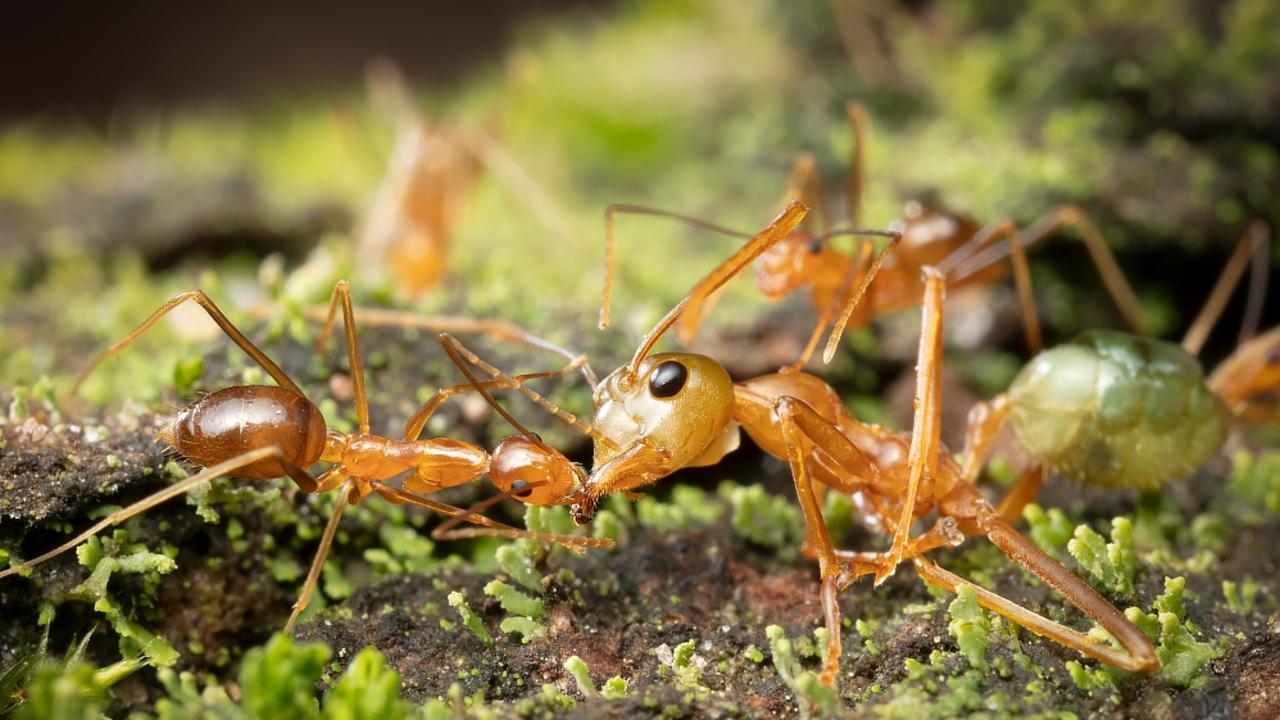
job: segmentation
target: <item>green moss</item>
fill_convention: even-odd
[[[1246,576],[1238,586],[1236,582],[1229,580],[1222,580],[1222,587],[1223,596],[1229,608],[1235,612],[1245,614],[1253,612],[1256,607],[1256,601],[1260,593],[1264,589],[1262,585],[1252,578]]]
[[[498,600],[503,609],[509,612],[533,618],[545,618],[545,608],[541,600],[527,595],[499,580],[495,580],[488,583],[483,589],[484,593]]]
[[[591,678],[588,666],[580,657],[573,655],[564,661],[563,666],[573,679],[580,693],[587,698],[594,697],[599,694]]]
[[[527,589],[540,593],[543,589],[542,576],[534,570],[534,561],[531,551],[537,547],[533,544],[522,541],[518,541],[501,547],[496,551],[495,556],[498,565],[508,576]]]
[[[1034,502],[1024,507],[1023,516],[1029,526],[1028,536],[1045,552],[1053,556],[1061,556],[1072,536],[1073,527],[1061,510],[1057,508],[1050,508],[1047,512]]]
[[[340,679],[326,695],[324,701],[324,719],[329,720],[404,720],[410,717],[412,708],[408,703],[400,699],[400,676],[394,669],[388,667],[384,657],[374,648],[368,647],[358,653]]]
[[[637,521],[642,525],[664,533],[686,531],[695,527],[712,523],[721,515],[723,509],[719,504],[709,501],[705,492],[698,488],[690,486],[676,486],[672,491],[672,498],[670,502],[661,502],[650,496],[642,497],[636,504]]]
[[[520,633],[522,644],[527,644],[538,638],[543,637],[547,632],[546,626],[529,617],[515,616],[508,616],[501,621],[499,625],[500,630],[505,633]]]
[[[464,624],[485,646],[493,646],[493,639],[485,627],[482,620],[473,612],[467,603],[462,592],[454,591],[448,594],[448,604],[456,609]]]
[[[27,699],[15,715],[15,720],[98,720],[106,709],[105,688],[94,682],[94,667],[82,663],[66,667],[56,664],[43,664],[36,669],[26,690]]]
[[[804,535],[804,521],[800,510],[790,499],[769,494],[759,485],[744,486],[727,482],[720,485],[717,493],[729,503],[732,510],[731,523],[735,531],[753,543],[778,550],[785,557],[796,557]]]
[[[828,716],[837,713],[841,703],[835,690],[822,684],[817,674],[803,669],[796,655],[792,641],[787,638],[782,628],[776,625],[769,625],[765,630],[769,643],[774,666],[782,680],[795,694],[801,716],[808,717],[815,715]]]
[[[972,586],[966,584],[957,588],[955,600],[950,604],[948,612],[951,618],[948,628],[960,649],[974,669],[982,670],[987,668],[985,657],[987,645],[987,637],[991,630],[989,621],[986,614],[978,604],[976,592]]]
[[[1133,542],[1133,522],[1127,517],[1117,517],[1112,520],[1111,542],[1107,543],[1087,525],[1077,526],[1072,539],[1068,543],[1067,548],[1071,555],[1090,573],[1101,588],[1121,597],[1133,597],[1133,579],[1137,569],[1137,560]]]
[[[319,703],[315,696],[315,687],[320,680],[331,653],[323,644],[296,644],[284,634],[276,634],[267,644],[246,654],[240,672],[241,704],[246,715],[252,718],[285,717],[318,720],[322,717]]]
[[[1165,579],[1165,591],[1152,604],[1152,613],[1146,613],[1135,607],[1130,607],[1125,612],[1127,618],[1145,632],[1152,640],[1157,642],[1157,654],[1163,666],[1154,676],[1172,685],[1180,687],[1197,687],[1207,681],[1200,672],[1204,664],[1222,654],[1224,649],[1214,643],[1197,641],[1193,633],[1198,631],[1195,625],[1186,620],[1186,611],[1183,602],[1185,578],[1178,577]]]

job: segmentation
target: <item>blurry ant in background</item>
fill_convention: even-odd
[[[401,440],[372,434],[363,371],[348,283],[341,281],[334,287],[324,332],[320,336],[316,352],[322,350],[339,305],[342,310],[358,427],[354,434],[328,427],[319,409],[306,398],[298,385],[229,321],[209,297],[199,290],[182,293],[169,300],[125,337],[97,356],[77,379],[72,393],[103,360],[124,350],[173,308],[191,300],[204,309],[225,334],[275,380],[278,385],[240,385],[213,391],[183,409],[160,431],[159,438],[204,470],[113,513],[62,545],[33,559],[0,571],[0,579],[24,571],[76,547],[97,533],[217,477],[227,475],[258,481],[288,476],[304,494],[339,491],[311,567],[285,629],[290,632],[310,600],[345,508],[375,494],[394,504],[413,504],[453,518],[431,533],[438,540],[485,535],[557,543],[580,552],[589,547],[611,547],[611,540],[529,532],[490,519],[477,513],[497,500],[512,498],[528,504],[552,505],[573,491],[583,480],[582,470],[498,407],[520,433],[501,442],[492,453],[472,444],[447,438],[417,439],[434,411],[453,394],[514,382],[556,377],[585,367],[587,359],[557,348],[560,354],[574,359],[558,370],[523,375],[512,381],[459,385],[439,390],[408,422]],[[466,510],[421,496],[469,482],[486,474],[501,493]],[[330,465],[317,476],[308,469],[319,461]],[[451,530],[457,520],[480,526]],[[402,490],[385,483],[403,475]],[[453,361],[463,365],[449,345],[444,346]]]
[[[360,266],[377,273],[389,273],[401,293],[414,298],[440,281],[447,268],[449,246],[482,171],[495,178],[554,236],[561,239],[571,235],[562,213],[546,193],[494,137],[498,118],[491,119],[487,130],[457,118],[444,118],[432,124],[417,106],[397,66],[385,60],[372,63],[367,74],[371,104],[396,125],[395,139],[381,182],[367,214],[356,232],[355,256],[361,259]],[[513,67],[509,75],[514,81],[519,69]]]
[[[854,233],[849,226],[832,227],[826,209],[826,197],[811,153],[799,154],[783,201],[800,200],[814,210],[797,229],[762,255],[756,263],[755,285],[767,299],[778,299],[807,286],[811,305],[821,317],[798,360],[785,370],[795,372],[807,365],[826,327],[833,327],[822,357],[829,363],[836,350],[835,341],[847,327],[862,328],[878,314],[919,306],[924,289],[922,268],[937,265],[956,252],[971,256],[976,250],[989,247],[994,254],[1007,253],[996,241],[1020,235],[1015,223],[1004,217],[981,228],[973,218],[915,200],[907,202],[902,217],[889,225],[901,233],[901,241],[883,265],[860,304],[849,304],[848,297],[866,271],[874,248],[864,245],[852,256],[833,247],[832,239]],[[1065,204],[1048,213],[1019,236],[1024,249],[1067,226],[1075,226],[1112,297],[1131,329],[1142,331],[1139,304],[1100,232],[1079,208]],[[614,270],[615,216],[621,213],[669,217],[701,229],[741,238],[751,236],[698,218],[649,207],[617,204],[606,209],[606,267],[600,327],[608,327]],[[861,220],[866,159],[867,113],[863,105],[851,101],[846,109],[854,140],[848,180],[848,224],[855,227]],[[1035,305],[1024,295],[1030,291],[1029,272],[1022,254],[1012,257],[1015,278],[1024,310],[1023,326],[1032,353],[1040,350],[1039,326],[1024,314]],[[989,286],[1002,278],[1002,267],[984,261],[991,256],[977,255],[974,267],[962,268],[950,281],[950,287]],[[679,322],[678,335],[683,344],[693,341],[715,295],[692,303]],[[836,316],[842,306],[847,312]]]
[[[837,592],[864,574],[874,574],[878,585],[905,559],[912,559],[926,581],[953,591],[965,581],[925,560],[925,551],[958,545],[969,534],[984,534],[1013,562],[1034,574],[1122,643],[1123,652],[975,585],[979,603],[1018,624],[1094,658],[1128,671],[1151,672],[1160,666],[1150,639],[1115,607],[1020,533],[986,501],[975,484],[976,469],[960,467],[940,441],[942,304],[946,285],[942,274],[927,267],[917,367],[915,417],[911,433],[894,432],[853,418],[835,390],[818,377],[801,371],[771,373],[735,383],[721,364],[706,355],[678,352],[651,353],[663,335],[750,264],[794,234],[808,208],[793,199],[769,226],[708,274],[654,326],[639,345],[630,361],[604,378],[594,389],[594,462],[588,479],[567,501],[577,523],[590,522],[602,497],[617,492],[634,497],[637,490],[683,468],[712,465],[737,448],[743,430],[764,452],[789,462],[807,530],[802,552],[819,560],[822,606],[829,636],[823,683],[834,684],[839,665],[842,632]],[[859,518],[869,527],[893,534],[890,550],[877,553],[844,553],[836,551],[822,518],[818,486],[852,495]],[[893,241],[873,259],[848,299],[855,306],[873,283],[876,272],[896,248]],[[471,352],[461,355],[499,381],[513,385],[512,379]],[[909,529],[936,509],[940,517],[932,529],[912,539]],[[564,412],[521,384],[517,389],[549,410]]]

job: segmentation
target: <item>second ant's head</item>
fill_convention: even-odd
[[[765,251],[756,262],[755,283],[759,291],[770,299],[777,299],[812,281],[823,267],[831,265],[833,251],[828,243],[806,231],[801,230],[790,234]]]
[[[606,378],[595,388],[593,428],[613,442],[613,446],[596,441],[592,475],[573,497],[573,512],[577,522],[589,522],[599,501],[605,494],[626,491],[652,482],[680,468],[713,464],[738,446],[738,426],[732,422],[734,391],[732,379],[720,364],[707,356],[688,353],[657,353],[646,358],[632,371],[625,365]]]
[[[525,504],[544,506],[565,504],[569,498],[586,480],[585,471],[577,464],[572,462],[562,454],[542,443],[530,438],[518,435],[508,438],[499,444],[491,454],[489,473],[491,481],[498,489]]]

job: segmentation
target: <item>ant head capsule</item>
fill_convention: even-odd
[[[721,364],[706,356],[688,353],[662,353],[649,356],[637,367],[633,378],[625,365],[601,382],[595,392],[595,429],[612,440],[615,447],[596,442],[592,477],[572,500],[580,506],[578,515],[588,518],[599,495],[645,484],[681,468],[714,463],[737,446],[738,428],[731,420],[734,397],[733,382]]]
[[[490,468],[490,478],[495,487],[526,504],[545,506],[563,504],[565,500],[585,479],[583,469],[557,451],[523,436],[514,436],[505,440],[497,446],[491,455]]]

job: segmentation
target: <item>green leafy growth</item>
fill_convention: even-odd
[[[517,633],[521,635],[521,643],[526,644],[546,634],[547,628],[542,624],[530,618],[521,616],[508,616],[501,621],[499,625],[500,630],[505,633]]]
[[[473,634],[489,647],[493,646],[493,639],[478,616],[473,612],[467,603],[463,594],[458,591],[449,592],[448,599],[449,605],[457,610],[463,622]]]
[[[141,651],[152,665],[164,668],[177,662],[178,653],[166,640],[152,633],[130,618],[107,592],[110,577],[117,572],[144,576],[142,598],[153,597],[160,575],[172,572],[177,566],[169,556],[148,552],[141,544],[129,544],[127,532],[119,529],[107,540],[96,536],[77,548],[78,561],[92,571],[87,579],[68,593],[69,597],[93,603],[94,609],[104,615],[117,633],[123,638],[122,651],[127,657]]]
[[[241,710],[220,685],[210,685],[201,690],[193,673],[185,672],[179,674],[169,668],[162,668],[157,673],[157,677],[169,696],[156,701],[155,707],[157,720],[238,720],[244,716]]]
[[[1256,516],[1260,507],[1273,514],[1280,514],[1280,450],[1269,449],[1255,455],[1245,450],[1238,451],[1233,457],[1233,467],[1228,479],[1228,486],[1234,496],[1246,510]]]
[[[1252,613],[1257,606],[1256,601],[1259,594],[1263,588],[1261,584],[1252,578],[1246,577],[1238,586],[1236,582],[1229,580],[1222,580],[1222,589],[1224,598],[1229,608],[1235,612],[1242,614]]]
[[[689,640],[674,647],[670,670],[675,679],[676,686],[682,690],[698,692],[705,692],[706,688],[701,683],[702,670],[694,660],[696,645],[696,640]]]
[[[499,567],[510,577],[522,586],[531,591],[539,592],[543,591],[542,577],[535,569],[534,557],[529,551],[529,545],[523,540],[519,540],[501,547],[495,552],[495,558]]]
[[[822,684],[818,675],[802,668],[791,640],[786,637],[782,627],[770,624],[765,630],[769,643],[774,666],[783,681],[797,697],[801,717],[828,716],[837,714],[840,705],[839,696],[835,689]]]
[[[721,484],[718,490],[719,495],[729,503],[732,509],[731,522],[733,528],[750,542],[779,550],[782,555],[790,557],[797,554],[804,537],[804,520],[799,508],[785,497],[770,495],[759,485],[743,486],[727,482]]]
[[[596,697],[599,693],[591,678],[589,669],[585,661],[576,655],[572,655],[564,661],[563,666],[573,679],[580,693],[587,698]]]
[[[537,619],[545,617],[545,607],[541,599],[531,597],[522,592],[499,580],[492,580],[484,587],[483,592],[488,595],[497,599],[503,609],[514,614]]]
[[[601,690],[601,695],[607,700],[613,701],[622,699],[627,697],[629,681],[621,676],[614,676],[606,681]]]
[[[1050,508],[1047,512],[1034,502],[1024,507],[1023,516],[1029,527],[1028,534],[1040,549],[1053,556],[1060,556],[1070,540],[1073,528],[1063,512],[1057,508]]]
[[[1181,687],[1197,687],[1207,681],[1200,672],[1205,663],[1221,655],[1223,650],[1212,643],[1197,641],[1193,634],[1195,626],[1185,620],[1185,608],[1182,601],[1185,584],[1185,577],[1165,578],[1165,592],[1152,603],[1152,613],[1144,613],[1139,608],[1131,607],[1125,611],[1126,617],[1146,633],[1152,640],[1157,642],[1157,654],[1163,665],[1154,676],[1170,684]]]
[[[690,486],[676,486],[672,492],[671,502],[661,502],[650,496],[642,498],[636,503],[636,513],[640,524],[654,529],[660,532],[670,532],[685,531],[712,523],[722,514],[722,507],[718,504],[709,501],[705,492],[698,488]]]
[[[276,633],[264,647],[253,649],[245,655],[239,675],[243,711],[248,718],[290,718],[296,720],[317,720],[322,717],[315,689],[321,679],[330,655],[330,649],[321,643],[295,644],[286,634]]]
[[[1137,569],[1137,560],[1133,542],[1133,523],[1128,517],[1118,517],[1112,520],[1111,543],[1107,542],[1087,525],[1077,525],[1072,539],[1067,546],[1069,552],[1095,579],[1102,588],[1121,597],[1133,597],[1133,579]]]
[[[985,656],[987,645],[987,637],[991,629],[989,619],[979,604],[973,586],[965,584],[957,588],[956,597],[949,606],[950,621],[948,625],[949,632],[955,637],[959,649],[967,658],[971,667],[981,670],[987,667]]]
[[[1092,668],[1086,667],[1076,660],[1067,661],[1065,666],[1072,680],[1077,687],[1088,692],[1114,688],[1112,675],[1102,668]]]
[[[441,562],[433,556],[435,544],[415,529],[407,526],[385,523],[378,528],[378,533],[384,547],[367,549],[364,553],[365,559],[373,565],[376,575],[383,576],[407,573],[423,574],[437,567]]]
[[[67,666],[57,663],[44,663],[36,669],[27,688],[27,701],[16,711],[15,720],[100,720],[105,709],[105,688],[96,682],[94,669],[90,664],[78,663]]]
[[[405,720],[411,716],[412,708],[408,703],[400,699],[400,675],[392,668],[388,667],[385,658],[375,648],[367,647],[357,654],[338,682],[325,696],[323,717],[327,720]]]

